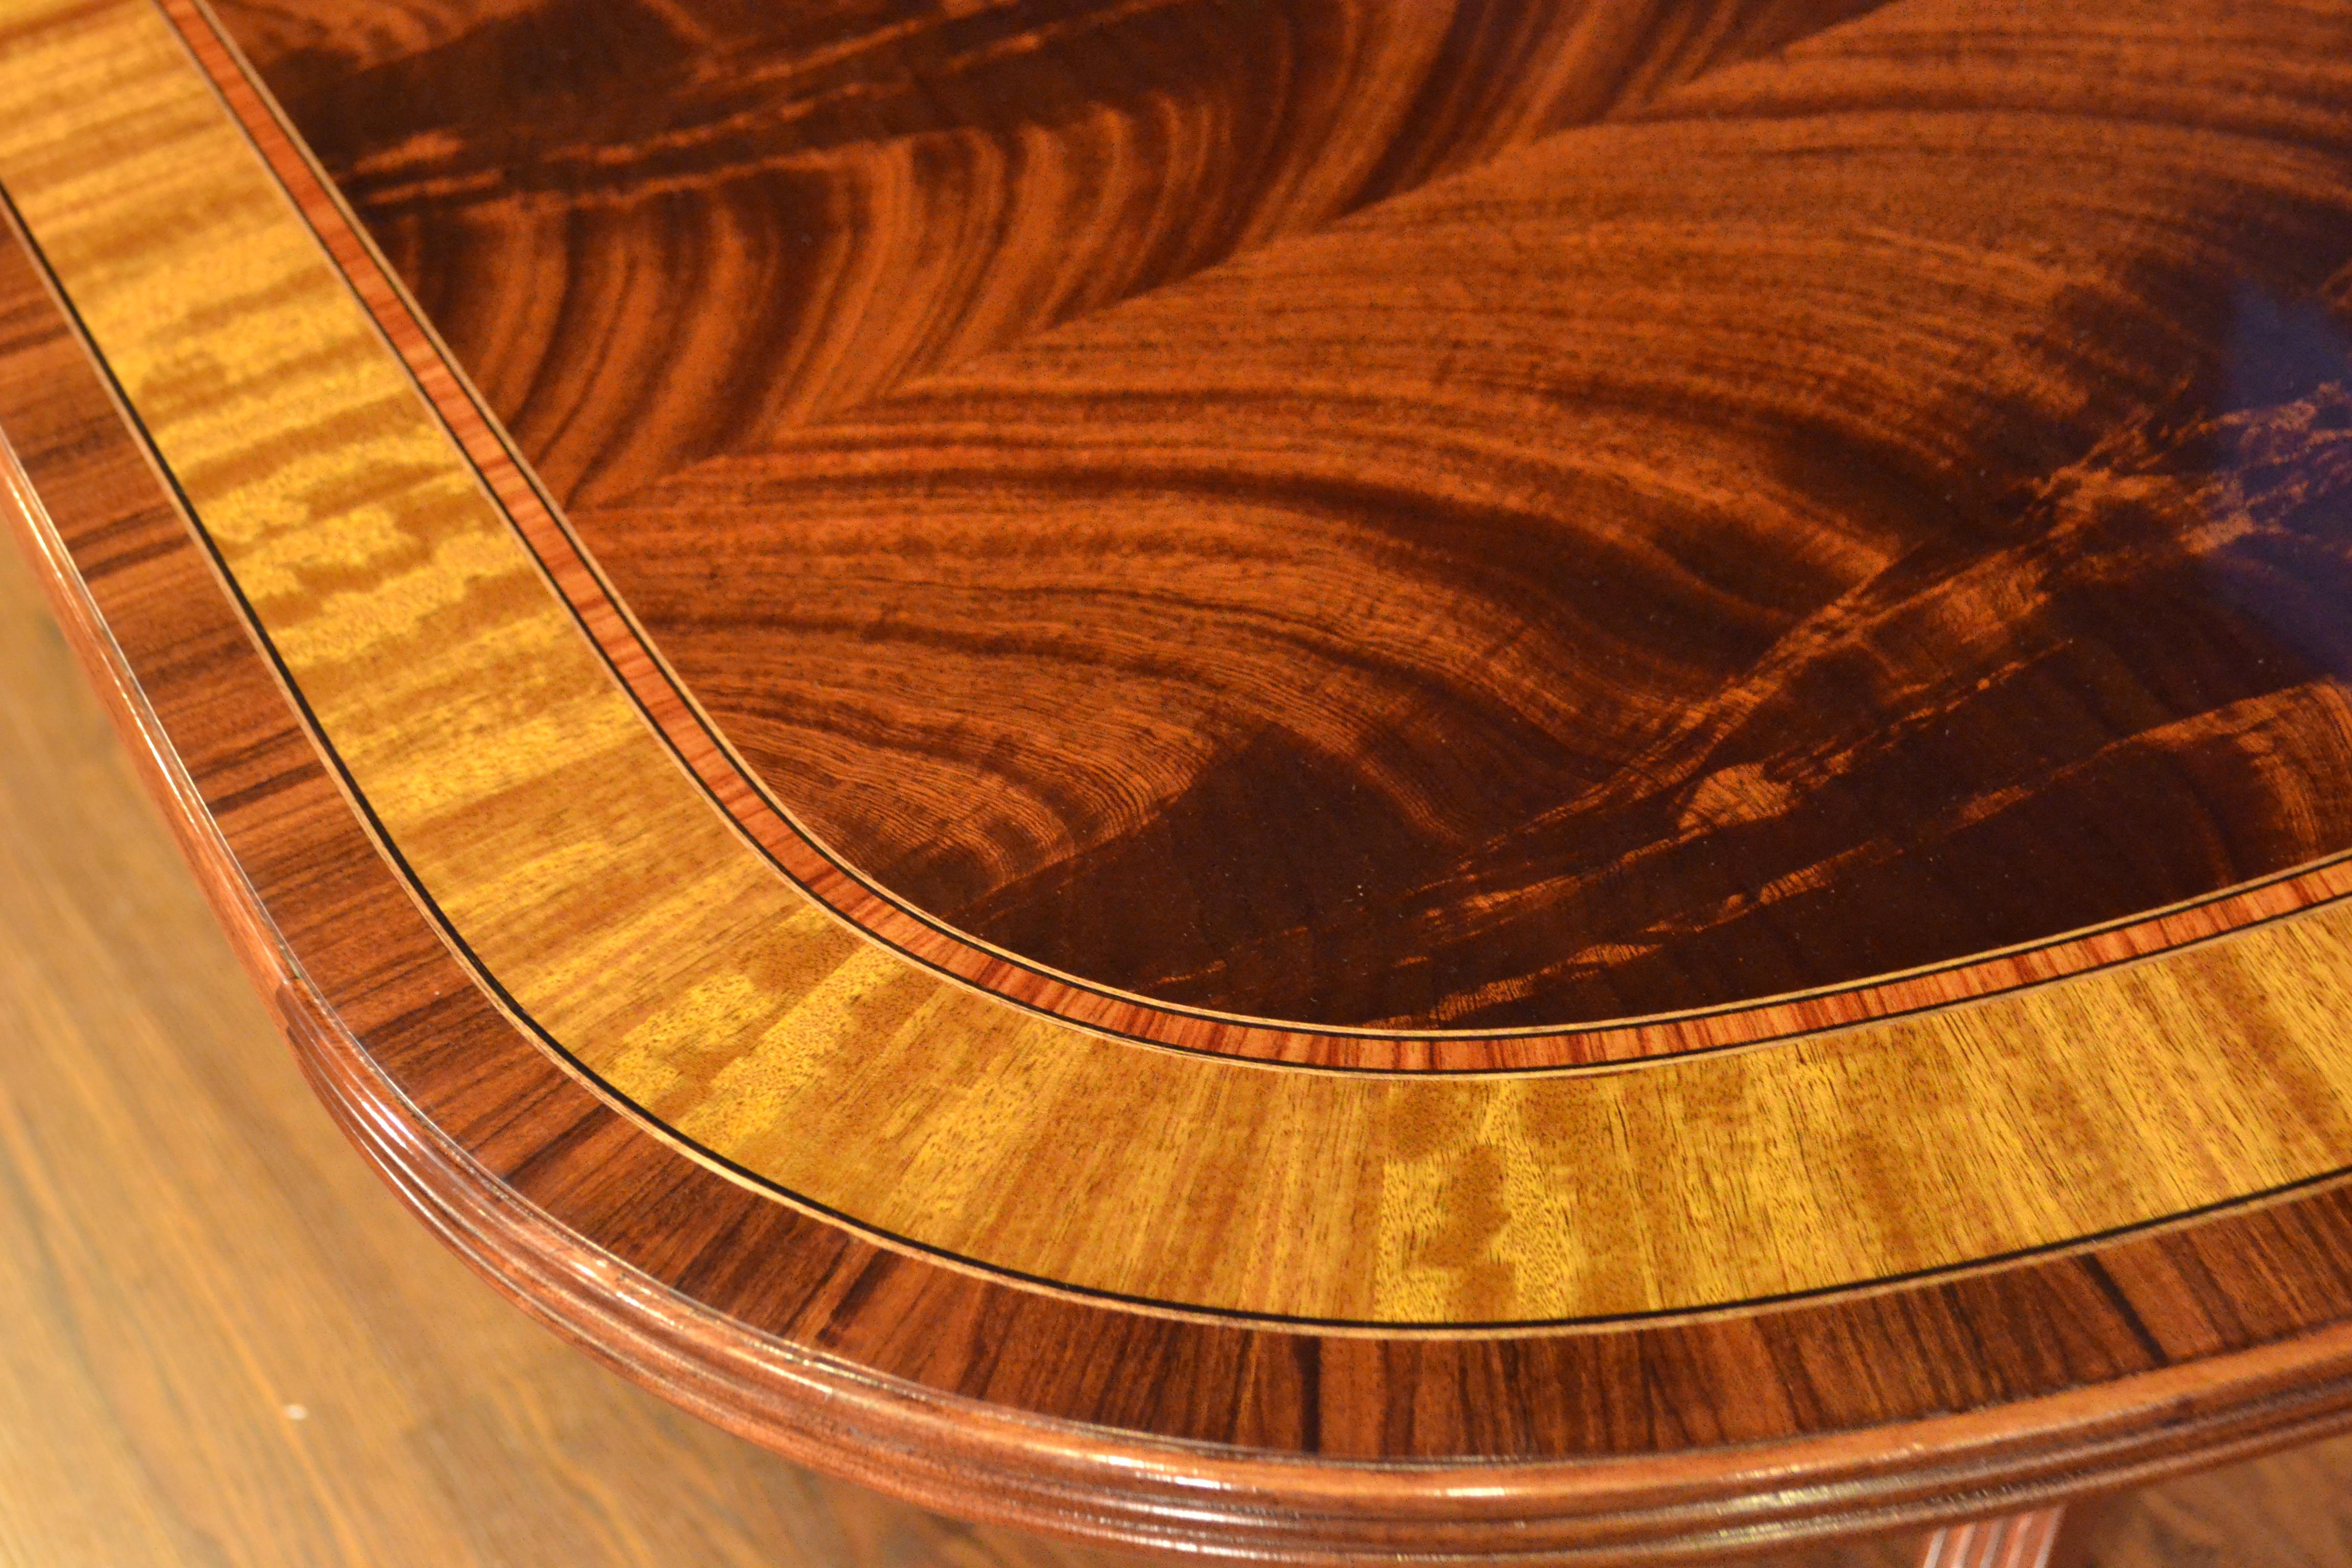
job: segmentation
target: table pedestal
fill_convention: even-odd
[[[1929,1536],[1920,1561],[1921,1568],[2051,1568],[2065,1510],[2062,1507],[1948,1527]]]

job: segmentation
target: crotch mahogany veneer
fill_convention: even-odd
[[[432,1226],[520,1303],[625,1373],[791,1457],[941,1510],[1127,1547],[1334,1564],[1689,1557],[2015,1512],[2352,1424],[2352,0],[0,0],[0,417],[10,513],[302,1063],[360,1146]],[[2025,1562],[2049,1533],[2033,1521],[1942,1537],[1943,1562]]]

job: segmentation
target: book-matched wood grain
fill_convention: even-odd
[[[1878,0],[1609,0],[1570,5],[1299,0],[1238,7],[1203,0],[1028,0],[981,5],[843,4],[792,8],[462,0],[390,12],[350,0],[226,6],[223,16],[442,326],[565,500],[617,492],[768,426],[858,403],[928,368],[988,350],[1621,106],[1644,102],[1714,66],[1767,53]]]
[[[793,881],[634,703],[620,605],[593,612],[526,480],[467,446],[495,437],[324,196],[267,158],[268,109],[196,9],[26,5],[0,26],[0,174],[30,246],[8,255],[0,423],[22,457],[21,521],[330,1104],[453,1245],[600,1355],[785,1451],[933,1503],[1108,1540],[1344,1561],[1367,1552],[1589,1557],[1662,1542],[1717,1547],[2020,1503],[2274,1441],[2342,1418],[2352,1147],[2351,914],[2333,903],[2124,969],[1748,1050],[1587,1070],[1461,1075],[1306,1070],[1135,1044],[970,987],[847,927]],[[1804,807],[1731,761],[1746,731],[1798,733],[1828,796],[1871,749],[1848,733],[1872,701],[1937,757],[2005,714],[2059,716],[2038,766],[2068,789],[2066,697],[2151,722],[2113,740],[2115,773],[2171,725],[2202,737],[2166,773],[2263,850],[2123,896],[2114,918],[2330,850],[2326,590],[2343,390],[2315,370],[2337,300],[2335,10],[2255,7],[2197,46],[2185,4],[2072,33],[1994,8],[1898,5],[1775,58],[1645,98],[1641,123],[1552,136],[1407,193],[1409,159],[1351,227],[1281,241],[992,357],[954,353],[855,412],[744,426],[745,447],[601,509],[672,564],[707,538],[712,605],[772,546],[821,594],[829,554],[791,500],[709,477],[759,471],[953,584],[1085,556],[1118,567],[1138,528],[1246,583],[1363,543],[1299,468],[1384,492],[1395,568],[1285,591],[1308,618],[1349,604],[1363,670],[1456,645],[1601,766],[1706,803],[1691,842],[1806,841]],[[1515,622],[1447,637],[1566,580],[1496,546],[1443,598],[1395,584],[1511,514],[1586,571],[1647,563],[1567,620],[1623,655],[1605,679]],[[2216,392],[2215,330],[2189,310],[2171,347],[2212,374],[2166,386],[2157,311],[2192,267],[2266,290],[2300,358]],[[1982,480],[2022,510],[1937,532],[1915,510],[1938,463],[2088,443],[2069,467]],[[1788,233],[1788,211],[1831,206],[1862,147],[1914,198],[1869,235]],[[1704,234],[1744,238],[1791,315],[1740,327],[1693,248]],[[919,498],[942,528],[1018,510],[1039,545],[943,559],[888,512]],[[1870,102],[1927,37],[1958,100],[1907,130]],[[1394,385],[1341,421],[1326,310]],[[1672,684],[1744,636],[1759,666],[1746,706]],[[1873,247],[1902,255],[1945,313],[1869,309]],[[2099,201],[2036,176],[2035,132],[2106,158]],[[1488,795],[1559,783],[1520,753],[1446,741]],[[1492,731],[1475,690],[1433,681],[1390,713]],[[1876,409],[1882,444],[1799,418],[1799,383]],[[1599,395],[1651,320],[1657,406]],[[657,616],[650,637],[723,734],[743,737]],[[1657,453],[1646,498],[1559,455]],[[2132,44],[2076,100],[2049,57]],[[1960,774],[1979,823],[2037,796]],[[1677,259],[1682,319],[1631,279]],[[2147,606],[2178,603],[2183,663],[2168,667]],[[1332,680],[1299,715],[1371,712]],[[1244,661],[1200,685],[1244,692],[1274,668]],[[1246,789],[1202,819],[1256,833]],[[1644,702],[1693,726],[1641,742]],[[1514,273],[1496,248],[1587,263]],[[1672,884],[1674,837],[1634,858]],[[1448,512],[1434,480],[1493,491]],[[1171,898],[1138,875],[1135,921]],[[1387,286],[1394,334],[1364,330]],[[1677,322],[1723,355],[1695,365]]]
[[[627,599],[775,792],[849,860],[949,923],[1055,968],[1157,998],[1268,1018],[1391,1028],[1544,1026],[1737,1002],[1966,956],[2188,898],[2341,849],[2352,725],[2328,611],[2346,588],[2338,523],[2352,491],[2343,293],[2352,283],[2351,142],[2308,134],[2352,78],[2249,68],[2228,94],[2189,74],[2213,49],[2193,5],[2113,78],[2045,83],[2034,57],[2078,17],[1903,5],[1657,104],[1637,123],[1569,134],[1333,226],[574,516]],[[1920,30],[1958,103],[1874,145],[1868,127],[1921,97]],[[2129,130],[2109,118],[2117,91],[2146,98]],[[2084,180],[2066,149],[2096,144],[2106,163]]]

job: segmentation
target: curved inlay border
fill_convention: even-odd
[[[2178,1218],[2339,1174],[2352,1148],[2352,1052],[2336,1039],[2352,964],[2352,910],[2330,909],[2147,964],[1943,1012],[1748,1052],[1604,1074],[1465,1078],[1292,1072],[1118,1044],[943,983],[793,900],[646,731],[320,249],[152,10],[130,5],[5,64],[20,100],[58,113],[104,89],[121,144],[152,150],[151,193],[176,189],[190,223],[125,267],[110,251],[119,211],[40,164],[48,114],[29,112],[0,140],[7,186],[273,653],[417,889],[544,1035],[673,1134],[855,1224],[1015,1276],[1201,1311],[1370,1325],[1500,1326],[1692,1311],[1965,1268]],[[1023,1205],[1039,1185],[1087,1201]],[[245,290],[224,304],[205,286],[226,276]]]

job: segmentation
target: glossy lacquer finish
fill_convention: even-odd
[[[0,410],[16,519],[303,1059],[362,1145],[450,1241],[525,1304],[625,1371],[793,1455],[943,1508],[1104,1541],[1298,1560],[1551,1561],[1710,1550],[2024,1507],[2341,1424],[2352,1407],[2352,3],[1771,4],[528,5],[21,0],[0,16],[0,170],[16,239],[0,264]]]

